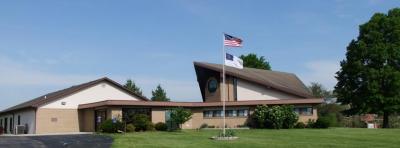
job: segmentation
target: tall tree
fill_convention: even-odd
[[[335,91],[339,102],[350,105],[350,109],[346,110],[348,114],[359,114],[368,113],[383,114],[383,128],[389,128],[389,115],[400,110],[400,8],[396,8],[389,11],[388,14],[378,13],[374,14],[368,22],[359,26],[359,35],[356,40],[352,40],[347,48],[346,58],[341,63],[341,68],[336,77],[338,81],[335,87]]]
[[[133,80],[129,79],[128,79],[125,84],[124,86],[123,84],[124,87],[133,92],[139,95],[143,95],[142,92],[142,90],[137,86]]]
[[[319,98],[324,98],[325,101],[329,101],[331,99],[335,97],[332,92],[332,91],[327,90],[322,84],[315,82],[311,82],[310,86],[308,86],[308,88],[311,92],[314,97]]]
[[[263,55],[259,57],[255,54],[253,53],[251,53],[247,55],[241,55],[240,57],[243,61],[244,68],[245,67],[254,68],[260,69],[271,70],[271,67],[268,61],[267,62]]]
[[[156,89],[152,91],[152,96],[151,100],[154,101],[169,101],[171,100],[167,97],[166,92],[160,85],[160,83],[156,88]]]

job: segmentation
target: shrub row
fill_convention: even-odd
[[[164,123],[160,122],[154,125],[150,120],[148,116],[144,114],[138,114],[134,116],[132,120],[134,122],[126,124],[125,128],[123,123],[118,120],[114,120],[110,119],[103,121],[103,122],[99,127],[101,132],[108,133],[114,133],[121,132],[125,130],[126,130],[126,132],[150,131],[155,130],[162,131],[166,131],[168,126]]]

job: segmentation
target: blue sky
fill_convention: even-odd
[[[399,6],[400,2],[396,0],[312,0],[300,2],[296,0],[276,1],[257,0],[244,2],[239,0],[221,1],[209,0],[199,1],[181,0],[137,1],[111,1],[105,0],[89,1],[74,1],[70,0],[56,1],[0,1],[0,110],[49,92],[106,76],[122,83],[128,78],[132,78],[143,90],[145,95],[150,97],[152,90],[160,83],[166,90],[169,97],[174,101],[202,101],[193,66],[193,61],[201,61],[221,63],[222,32],[227,32],[244,39],[244,47],[239,49],[230,49],[229,52],[235,55],[254,53],[264,56],[271,64],[273,70],[283,71],[295,73],[307,84],[315,81],[323,84],[330,89],[335,85],[334,73],[339,69],[339,61],[343,59],[347,44],[358,35],[358,25],[364,23],[376,12],[386,12],[390,9]]]

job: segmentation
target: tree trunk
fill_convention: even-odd
[[[381,127],[385,128],[389,128],[389,114],[386,110],[383,115],[383,126]]]

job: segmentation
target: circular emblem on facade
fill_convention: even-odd
[[[208,80],[207,87],[208,91],[211,93],[213,93],[217,90],[218,86],[218,82],[215,78],[211,78]]]

